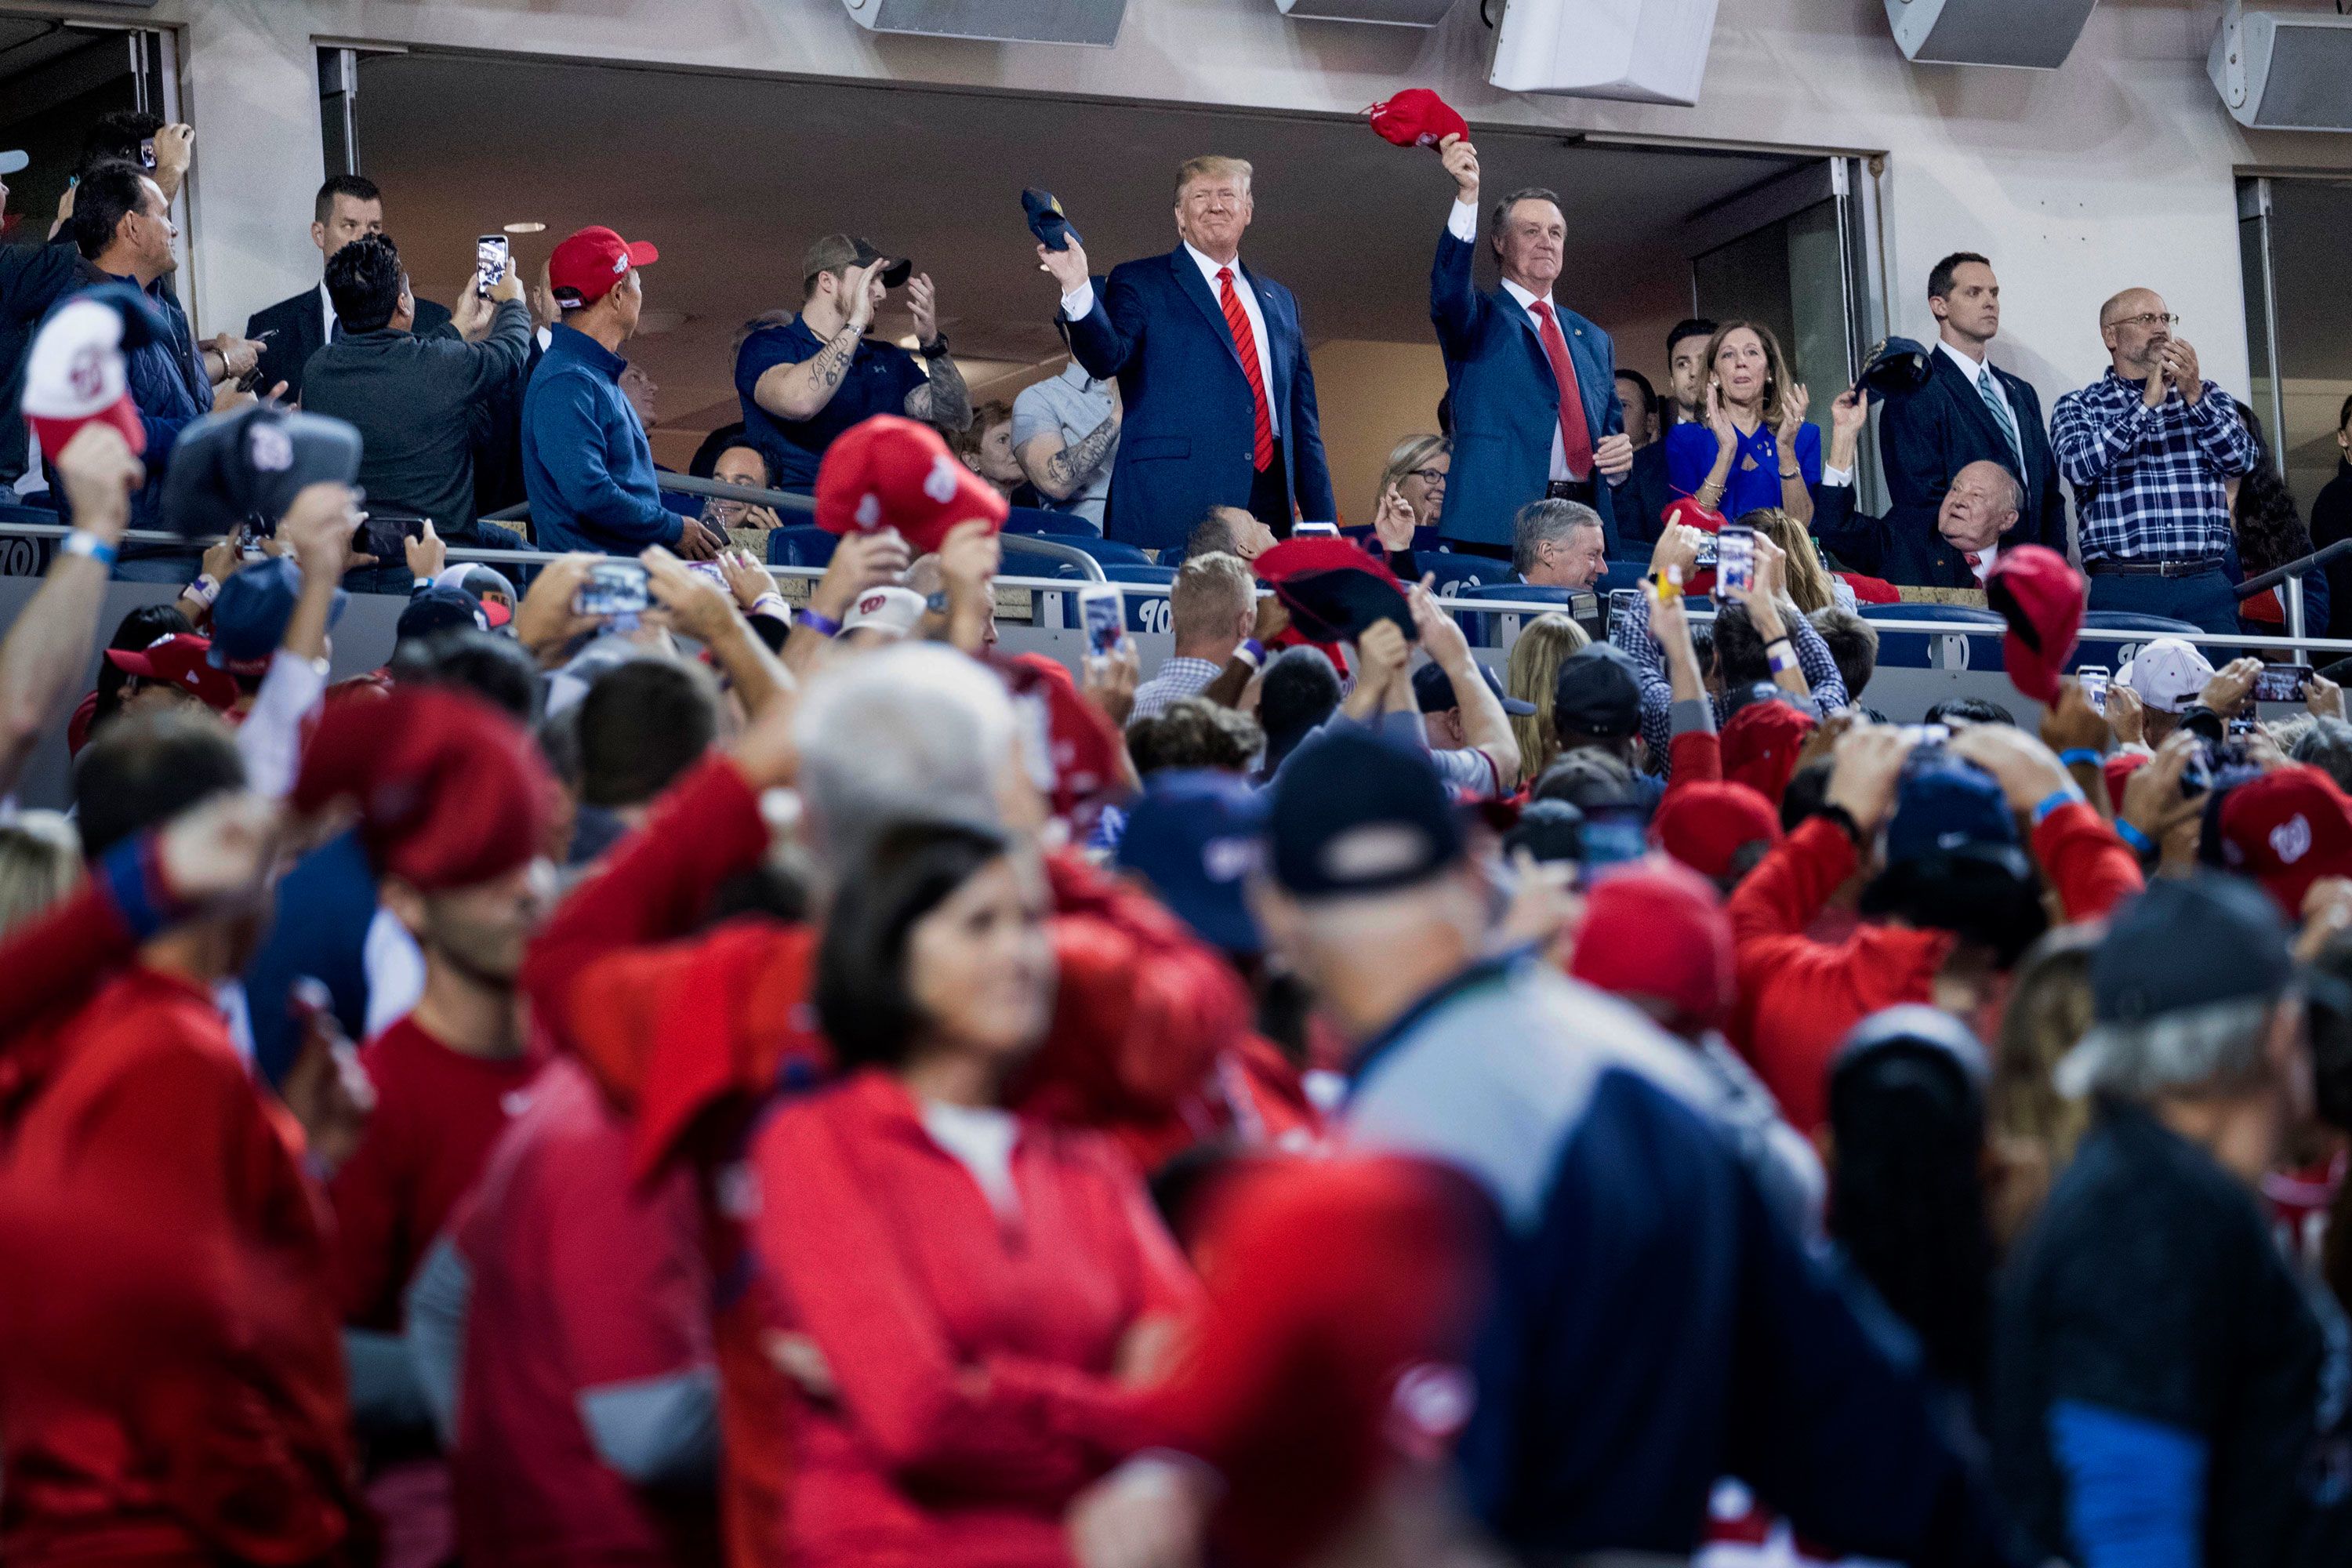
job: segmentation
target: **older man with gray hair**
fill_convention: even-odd
[[[1590,591],[1607,570],[1606,535],[1602,520],[1595,509],[1577,501],[1555,499],[1535,501],[1521,508],[1514,518],[1512,563],[1518,579],[1528,585]]]
[[[2205,873],[2159,881],[2119,912],[2090,966],[2094,1026],[2058,1068],[2061,1089],[2095,1100],[2093,1122],[2012,1262],[1998,1313],[1992,1446],[2011,1509],[2042,1555],[2077,1563],[2352,1562],[2352,1488],[2347,1488],[2347,1328],[2331,1297],[2307,1284],[2281,1251],[2259,1199],[2259,1185],[2313,1110],[2312,1067],[2290,938],[2274,905],[2249,882]]]

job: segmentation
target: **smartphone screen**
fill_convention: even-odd
[[[477,293],[485,297],[503,279],[509,258],[509,241],[503,233],[478,236],[478,273],[476,284]]]
[[[1339,537],[1339,526],[1333,522],[1313,522],[1300,521],[1293,525],[1292,537]]]
[[[1719,539],[1717,558],[1718,587],[1726,593],[1748,591],[1753,586],[1754,531],[1747,527],[1731,526],[1723,530]]]
[[[1611,592],[1608,596],[1607,635],[1610,641],[1616,641],[1619,628],[1635,604],[1639,603],[1641,595],[1638,590],[1618,589]]]
[[[142,140],[139,149],[142,166],[147,170],[152,171],[158,167],[153,137]]]
[[[1104,657],[1111,653],[1125,637],[1125,622],[1122,594],[1116,584],[1091,584],[1080,590],[1079,601],[1087,649],[1092,656]]]
[[[1720,540],[1718,535],[1712,533],[1704,533],[1698,544],[1694,564],[1697,568],[1713,568],[1718,564]]]
[[[574,608],[579,614],[599,616],[635,615],[647,609],[650,599],[644,565],[633,562],[607,561],[593,566],[576,595]]]
[[[2256,676],[2252,693],[2257,701],[2279,703],[2302,701],[2306,696],[2313,673],[2312,667],[2297,664],[2265,665]]]
[[[2112,679],[2112,671],[2105,666],[2083,665],[2076,670],[2075,677],[2091,706],[2097,711],[2105,713],[2106,710],[2106,694]]]

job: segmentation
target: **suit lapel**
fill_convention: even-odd
[[[1178,286],[1203,313],[1233,363],[1239,368],[1238,352],[1234,345],[1231,329],[1224,316],[1221,303],[1186,248],[1181,246],[1168,258]]]
[[[1963,407],[1964,414],[1978,425],[1981,436],[1992,443],[1996,450],[2011,451],[2007,433],[2001,429],[1977,387],[1940,345],[1934,350],[1937,373],[1943,376],[1953,399]],[[2006,392],[1996,377],[1995,385],[2006,398]],[[2014,405],[2011,414],[2015,417]]]
[[[1498,284],[1491,296],[1507,318],[1516,323],[1521,331],[1526,346],[1545,378],[1557,383],[1540,337],[1540,331],[1532,314],[1509,289]]]

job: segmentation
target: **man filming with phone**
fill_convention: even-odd
[[[521,547],[519,534],[476,521],[472,427],[478,411],[521,375],[531,329],[520,279],[509,261],[484,292],[478,282],[462,292],[450,327],[421,334],[415,331],[416,303],[396,246],[387,235],[369,234],[340,247],[326,263],[326,285],[342,331],[311,356],[304,369],[305,408],[348,421],[362,433],[363,456],[358,479],[373,514],[428,519],[444,540],[503,548]],[[363,584],[380,591],[404,591],[404,569],[394,564],[374,569],[392,580]]]

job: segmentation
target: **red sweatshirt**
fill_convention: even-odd
[[[362,1142],[329,1184],[337,1223],[333,1257],[336,1290],[345,1322],[391,1332],[402,1325],[401,1298],[417,1265],[457,1202],[473,1185],[501,1131],[526,1103],[542,1058],[534,1054],[493,1060],[457,1052],[404,1016],[365,1047],[362,1059],[378,1098]]]
[[[687,773],[656,803],[646,822],[563,902],[535,943],[522,976],[538,1017],[633,1117],[633,1162],[641,1179],[672,1158],[689,1158],[704,1173],[714,1278],[742,1282],[720,1304],[712,1327],[722,1398],[725,1517],[731,1562],[773,1562],[780,1551],[786,1457],[776,1375],[761,1345],[762,1281],[740,1267],[740,1207],[720,1200],[741,1128],[779,1089],[818,1080],[830,1058],[807,1000],[815,932],[753,919],[689,936],[719,884],[764,854],[769,836],[754,794],[728,757],[715,754]],[[1054,1030],[1024,1087],[1042,1112],[1159,1137],[1223,1050],[1242,1043],[1251,1026],[1249,997],[1236,974],[1147,896],[1115,884],[1071,857],[1050,859],[1061,976]]]
[[[1817,816],[1801,825],[1745,879],[1727,901],[1736,944],[1741,1014],[1734,1027],[1739,1044],[1794,1127],[1811,1134],[1826,1121],[1827,1067],[1843,1038],[1860,1019],[1890,1005],[1932,1001],[1934,979],[1957,940],[1948,931],[1865,924],[1841,943],[1824,943],[1804,934],[1832,892],[1856,870],[1857,852],[1846,833],[1834,822]],[[2092,807],[2076,802],[2053,810],[2032,833],[2032,849],[2073,921],[2098,918],[2144,885],[2137,858]]]
[[[816,1341],[839,1392],[800,1409],[789,1534],[794,1561],[816,1568],[953,1568],[1066,1563],[1062,1512],[1077,1490],[1144,1442],[1138,1393],[1114,1377],[1124,1337],[1141,1321],[1181,1314],[1195,1296],[1191,1274],[1151,1210],[1132,1166],[1097,1135],[1024,1120],[1010,1157],[1018,1213],[999,1214],[968,1169],[928,1134],[912,1097],[889,1075],[872,1068],[782,1109],[755,1139],[751,1160],[761,1195],[753,1245],[779,1298],[783,1325]]]
[[[0,1434],[8,1506],[0,1519],[0,1558],[13,1564],[108,1561],[295,1563],[362,1560],[373,1550],[369,1522],[352,1491],[342,1363],[328,1274],[324,1201],[304,1170],[301,1135],[283,1109],[253,1083],[210,994],[183,978],[127,963],[157,911],[153,902],[118,896],[129,857],[110,856],[80,894],[0,945],[0,972],[12,977],[0,1044],[9,1072],[0,1104]],[[28,1026],[26,1016],[76,986],[96,988],[80,1007]]]

